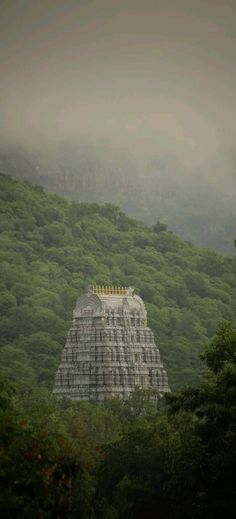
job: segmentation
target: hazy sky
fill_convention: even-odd
[[[75,141],[104,142],[113,148],[127,148],[136,157],[150,155],[175,155],[187,165],[193,163],[197,165],[223,158],[234,153],[236,130],[235,104],[236,96],[236,0],[46,0],[0,0],[0,39],[1,43],[0,76],[0,108],[1,136],[4,141],[31,144],[48,142],[53,144],[59,140],[67,139]]]

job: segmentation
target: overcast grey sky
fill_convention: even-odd
[[[1,49],[0,70],[0,106],[1,136],[4,141],[36,145],[52,144],[64,139],[93,142],[103,142],[114,148],[127,148],[136,158],[154,155],[176,155],[187,166],[193,163],[197,166],[219,158],[219,162],[234,153],[236,130],[235,104],[236,92],[236,0],[96,0],[0,0],[0,45]]]

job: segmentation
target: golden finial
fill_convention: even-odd
[[[92,292],[96,294],[113,295],[127,295],[128,293],[128,288],[123,286],[103,285],[99,285],[95,284],[97,285],[91,285],[92,291]]]

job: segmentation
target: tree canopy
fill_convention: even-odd
[[[220,323],[215,336],[203,352],[208,367],[199,383],[166,395],[157,402],[148,391],[137,390],[125,401],[114,398],[98,403],[57,400],[45,388],[33,387],[26,383],[18,385],[0,377],[0,445],[1,453],[0,476],[0,515],[5,518],[55,517],[69,519],[77,518],[86,519],[143,519],[147,517],[165,519],[219,519],[225,516],[231,519],[235,517],[236,496],[234,480],[236,460],[236,329],[227,321]]]
[[[1,242],[0,253],[1,268],[0,275],[0,305],[2,317],[0,325],[0,359],[1,369],[11,380],[26,380],[52,387],[55,372],[70,324],[76,300],[88,284],[108,284],[134,287],[144,300],[147,307],[149,324],[154,332],[172,389],[198,381],[203,368],[198,355],[215,332],[217,320],[234,320],[236,305],[235,258],[222,255],[207,249],[199,249],[180,239],[160,223],[151,228],[142,223],[127,216],[117,207],[110,204],[101,205],[69,202],[55,195],[46,194],[41,187],[35,186],[0,175]]]

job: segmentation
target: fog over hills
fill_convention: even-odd
[[[236,93],[236,38],[235,34],[236,4],[230,0],[207,0],[203,2],[192,0],[108,0],[70,0],[66,3],[59,0],[34,0],[2,0],[0,10],[1,55],[0,66],[1,81],[0,92],[0,163],[2,172],[43,184],[48,189],[79,200],[109,201],[118,204],[129,213],[149,223],[162,220],[183,237],[197,244],[212,247],[233,255],[236,180],[235,173],[235,121],[234,110]]]
[[[99,147],[72,146],[64,143],[57,147],[43,152],[38,150],[30,153],[21,150],[5,149],[0,151],[0,167],[1,171],[20,179],[28,180],[45,186],[49,191],[64,195],[68,198],[78,201],[102,202],[110,202],[120,206],[129,214],[151,225],[161,220],[183,238],[201,246],[210,247],[229,254],[234,254],[235,208],[235,190],[222,182],[215,183],[212,177],[206,174],[203,167],[196,169],[193,176],[189,177],[179,161],[174,157],[165,157],[161,160],[155,157],[137,162],[128,154],[113,153],[109,148]]]

